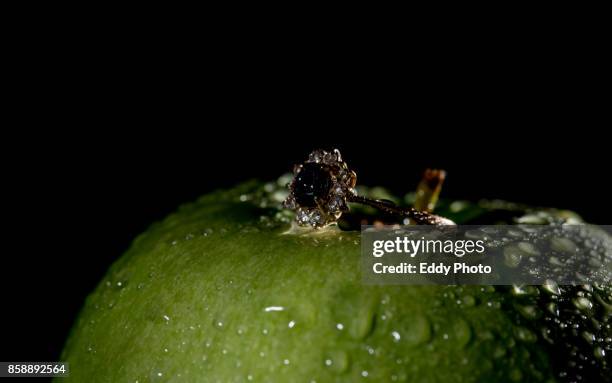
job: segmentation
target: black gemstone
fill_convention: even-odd
[[[315,163],[305,163],[296,178],[293,190],[296,202],[301,206],[306,207],[316,207],[316,198],[323,198],[327,196],[332,186],[332,181],[330,173],[320,165]]]

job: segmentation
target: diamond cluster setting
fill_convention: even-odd
[[[289,209],[295,210],[297,224],[301,226],[311,226],[317,228],[323,227],[336,222],[344,212],[348,211],[347,197],[355,193],[356,175],[342,159],[339,150],[335,149],[333,151],[317,150],[313,151],[305,162],[294,167],[294,177],[289,186],[290,194],[284,202],[284,206]]]

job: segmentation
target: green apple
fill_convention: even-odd
[[[283,192],[277,185],[251,182],[232,189],[215,192],[183,207],[136,238],[129,250],[115,263],[87,301],[74,326],[61,358],[71,364],[69,381],[86,382],[356,382],[533,382],[554,381],[567,372],[558,366],[542,331],[541,308],[529,304],[542,288],[518,290],[476,286],[369,286],[362,284],[359,267],[359,232],[342,230],[290,231],[289,214],[277,208]],[[441,206],[445,213],[458,221],[512,209],[451,203]],[[599,371],[605,367],[605,350],[592,344],[586,350],[604,353],[595,359]],[[500,217],[486,219],[497,223]]]

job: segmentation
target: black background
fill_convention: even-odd
[[[96,286],[110,264],[122,254],[136,235],[181,205],[212,189],[229,187],[248,178],[275,179],[316,148],[339,148],[348,164],[357,171],[360,184],[386,186],[399,194],[413,189],[427,166],[447,169],[448,173],[442,196],[462,199],[498,198],[538,205],[573,209],[593,223],[609,224],[609,146],[603,129],[609,127],[606,104],[586,86],[593,81],[559,81],[564,68],[523,66],[514,67],[451,65],[452,71],[443,63],[422,62],[418,68],[377,68],[367,80],[361,77],[363,68],[317,65],[315,69],[290,64],[265,68],[236,62],[217,62],[213,70],[195,66],[154,67],[122,61],[111,68],[103,63],[94,70],[70,69],[70,80],[50,72],[38,73],[16,92],[14,129],[2,139],[3,203],[2,360],[57,360],[70,327],[87,294]]]

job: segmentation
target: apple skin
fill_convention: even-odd
[[[284,234],[289,227],[286,216],[262,197],[263,189],[259,183],[247,183],[233,189],[215,192],[183,207],[139,236],[124,255],[114,263],[95,291],[88,297],[64,349],[61,359],[70,363],[70,377],[61,381],[90,382],[360,382],[499,382],[554,381],[547,355],[541,344],[529,336],[530,329],[517,326],[513,316],[502,308],[506,294],[492,287],[466,286],[370,286],[362,285],[359,265],[359,232],[332,231],[313,234]]]

